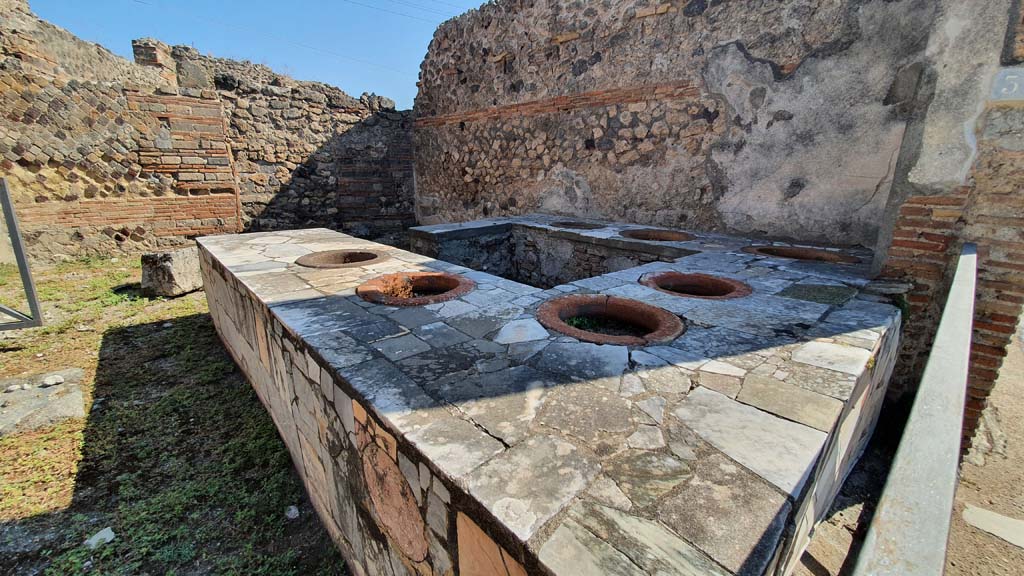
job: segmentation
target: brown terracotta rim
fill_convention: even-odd
[[[745,283],[728,278],[698,273],[683,273],[670,271],[648,275],[641,279],[640,283],[654,289],[674,296],[715,300],[733,299],[748,296],[752,293],[751,287]]]
[[[800,260],[824,262],[839,264],[853,264],[861,262],[860,258],[834,251],[814,248],[785,246],[748,246],[743,248],[744,252],[761,255]]]
[[[388,306],[419,306],[452,300],[469,292],[476,286],[471,279],[458,275],[440,272],[403,272],[378,276],[360,285],[356,290],[357,295],[367,301]],[[389,293],[388,286],[394,283],[407,281],[411,282],[413,290],[417,292],[430,292],[429,296],[397,297]]]
[[[660,229],[633,229],[620,232],[620,236],[632,239],[649,241],[670,242],[683,242],[695,239],[693,235],[684,232]]]
[[[329,250],[310,253],[298,258],[295,263],[304,267],[328,269],[358,267],[376,263],[388,259],[385,255],[379,252],[371,250]]]
[[[552,226],[571,229],[589,230],[593,230],[605,228],[607,226],[603,225],[590,223],[577,221],[559,221],[553,223]]]
[[[685,328],[680,318],[666,310],[652,306],[636,300],[606,295],[570,295],[550,300],[541,305],[538,311],[538,321],[549,329],[585,342],[631,346],[640,346],[671,341],[683,333]],[[567,324],[566,320],[579,316],[604,318],[636,326],[646,333],[642,336],[604,334],[576,328]]]

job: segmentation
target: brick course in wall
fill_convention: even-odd
[[[116,84],[102,84],[47,76],[32,68],[0,74],[0,103],[6,112],[4,125],[0,126],[0,167],[8,180],[31,255],[43,258],[139,250],[174,245],[199,234],[238,231],[240,227],[237,189],[233,180],[218,100],[212,95],[181,96],[168,87],[158,94]]]
[[[906,121],[895,109],[902,101],[886,96],[902,68],[921,57],[922,42],[908,41],[930,25],[935,3],[821,2],[810,0],[771,2],[610,1],[595,4],[496,0],[445,23],[437,30],[421,69],[416,105],[417,216],[421,225],[541,211],[696,230],[716,230],[821,243],[870,245],[877,235]]]
[[[555,97],[476,110],[416,119],[416,127],[442,126],[462,122],[472,122],[496,119],[504,119],[563,112],[589,108],[654,101],[692,99],[700,96],[699,90],[688,82],[679,82],[658,85],[608,89]]]
[[[134,64],[37,18],[22,0],[0,0],[0,106],[5,120],[0,126],[0,169],[9,182],[30,254],[41,259],[147,250],[181,244],[198,235],[242,230],[324,226],[374,238],[397,234],[413,223],[412,190],[411,113],[396,112],[389,100],[368,94],[358,100],[329,85],[294,80],[258,65],[203,56],[188,47],[170,47],[150,38],[133,42]]]
[[[964,418],[963,441],[965,450],[969,445],[996,381],[1008,346],[1018,324],[1024,299],[1024,196],[1020,193],[1024,178],[1024,154],[1019,149],[1019,140],[1024,122],[1024,103],[990,105],[980,121],[978,154],[969,184],[945,196],[917,196],[909,198],[900,209],[883,276],[910,282],[913,287],[907,295],[909,318],[904,329],[904,343],[898,364],[897,381],[918,378],[928,356],[955,262],[964,241],[978,244],[978,275],[967,399]]]

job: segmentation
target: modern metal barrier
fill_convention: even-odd
[[[22,282],[23,289],[29,308],[28,314],[0,304],[0,331],[42,326],[42,317],[27,257],[25,252],[19,226],[5,178],[0,178],[0,209],[3,213],[4,225],[10,238],[11,245]]]
[[[953,505],[958,479],[962,424],[966,393],[974,308],[977,265],[976,245],[965,244],[960,255],[955,274],[927,364],[885,487],[860,552],[854,572],[855,576],[934,576],[943,574]]]

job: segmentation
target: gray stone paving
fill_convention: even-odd
[[[405,478],[433,477],[416,496],[431,532],[430,550],[444,549],[456,515],[487,513],[480,526],[496,521],[544,566],[559,574],[757,574],[776,550],[806,493],[830,500],[829,486],[801,490],[844,415],[842,407],[863,397],[881,373],[873,364],[890,361],[900,317],[894,307],[858,298],[863,269],[816,266],[737,252],[747,241],[704,234],[684,245],[698,253],[669,262],[654,262],[544,290],[322,229],[207,238],[199,240],[205,267],[221,266],[260,313],[262,305],[285,345],[269,357],[299,356],[338,415],[339,425],[354,439],[362,409],[376,419],[398,445],[398,463]],[[547,299],[569,293],[595,292],[639,299],[682,316],[688,329],[673,342],[641,348],[589,344],[547,330],[536,321],[536,308]],[[477,282],[477,289],[448,302],[413,308],[388,307],[367,303],[354,295],[355,286],[382,273],[405,270],[462,272]],[[716,274],[746,281],[755,291],[750,297],[721,301],[677,297],[641,286],[637,280],[658,269]],[[313,272],[292,263],[297,256],[314,250],[371,248],[390,257],[372,266]],[[219,329],[232,315],[249,319],[238,323],[240,334],[252,333],[252,311],[220,310],[219,293],[207,288]],[[321,409],[300,396],[287,417],[313,418]],[[304,442],[317,442],[316,423],[296,423]],[[573,232],[598,243],[622,226],[610,230]],[[857,449],[849,438],[832,448],[848,453]],[[281,401],[269,396],[265,401],[273,412]],[[294,452],[294,433],[281,431]],[[482,225],[459,229],[461,234],[488,228]]]

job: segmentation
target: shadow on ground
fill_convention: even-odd
[[[0,522],[0,573],[12,575],[41,574],[347,574],[342,561],[313,512],[269,416],[221,346],[208,314],[194,314],[173,319],[111,328],[102,334],[92,404],[79,440],[80,459],[68,508]],[[109,526],[117,538],[93,551],[81,544],[86,538]],[[40,449],[51,449],[76,431],[71,427]],[[285,510],[297,505],[300,517],[289,521]],[[14,441],[33,442],[27,435]]]

